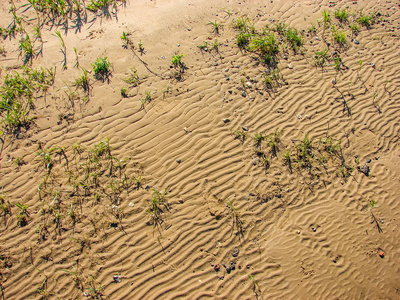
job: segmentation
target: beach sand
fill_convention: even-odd
[[[178,0],[130,1],[109,7],[109,16],[102,11],[90,12],[80,22],[74,13],[59,24],[60,18],[47,18],[41,29],[43,44],[37,38],[34,49],[42,45],[42,53],[26,64],[29,68],[55,68],[54,84],[49,84],[45,92],[34,92],[29,117],[36,117],[28,126],[9,132],[3,123],[0,177],[3,207],[0,223],[0,272],[2,299],[379,299],[400,299],[399,183],[400,177],[400,76],[400,8],[397,1],[322,1]],[[272,29],[282,22],[301,33],[303,43],[294,51],[284,36],[272,31],[279,46],[275,66],[265,64],[257,51],[237,45],[238,29],[232,26],[240,17],[259,34],[267,26]],[[23,56],[18,49],[22,34],[17,32],[15,37],[2,40],[1,81],[3,86],[7,74],[23,73]],[[22,22],[32,41],[37,20],[34,10],[17,9],[17,16],[25,16]],[[95,80],[93,68],[96,59],[106,57],[111,64],[108,78]],[[0,27],[5,29],[11,21],[10,4],[3,1],[0,8]],[[74,85],[84,69],[88,70],[89,92]],[[335,16],[335,9],[345,9],[352,14],[344,25]],[[370,28],[355,22],[361,14],[375,16]],[[321,66],[316,65],[316,52],[326,50],[328,59]],[[345,32],[346,40],[342,46],[333,40],[334,32]],[[323,11],[331,13],[324,31]],[[181,64],[173,65],[172,57],[181,55]],[[357,35],[349,28],[353,23],[360,27]],[[123,31],[129,43],[124,48]],[[14,1],[17,8],[26,3]],[[10,215],[5,208],[9,202]]]

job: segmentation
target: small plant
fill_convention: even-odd
[[[161,215],[163,212],[162,207],[164,207],[168,210],[168,206],[165,200],[165,197],[167,193],[167,189],[165,189],[165,191],[161,193],[153,189],[153,197],[151,201],[150,206],[147,210],[148,214],[150,215],[151,219],[154,223],[154,227],[155,226],[162,222]]]
[[[32,63],[32,61],[35,55],[35,51],[34,50],[33,45],[30,38],[28,34],[26,32],[25,37],[24,37],[20,40],[19,49],[19,56],[23,56],[23,63],[24,65],[28,63],[28,62]]]
[[[253,291],[256,296],[257,300],[261,295],[261,291],[260,287],[258,283],[255,279],[253,275],[249,274],[249,278],[252,280],[253,286]]]
[[[353,171],[354,171],[354,168],[350,167],[343,163],[339,168],[339,173],[341,176],[345,181],[351,176]]]
[[[334,59],[334,65],[337,72],[339,72],[341,69],[342,61],[341,63],[341,58],[339,56],[335,56]]]
[[[127,88],[125,87],[121,87],[120,93],[121,91],[121,95],[123,98],[127,98],[128,97],[127,92]]]
[[[229,210],[229,212],[232,218],[232,229],[234,230],[235,226],[237,229],[238,233],[242,235],[243,233],[243,225],[244,223],[241,217],[241,215],[239,209],[235,208],[233,205],[232,201],[227,201],[225,202],[224,202],[226,206]]]
[[[215,39],[212,45],[212,50],[216,51],[218,54],[219,48],[219,44],[217,39]]]
[[[337,44],[338,43],[342,48],[346,43],[346,33],[345,33],[341,31],[336,30],[334,31],[333,32],[333,38]]]
[[[252,138],[254,141],[256,147],[259,148],[261,146],[261,142],[264,138],[263,134],[261,133],[255,133],[253,138],[252,136]]]
[[[232,133],[234,136],[234,138],[240,140],[242,143],[243,145],[246,135],[246,133],[242,130],[240,131],[233,131]]]
[[[97,58],[96,62],[92,65],[94,74],[94,77],[97,79],[104,81],[110,76],[111,72],[110,67],[111,69],[111,64],[107,59],[107,57],[102,57],[104,58]]]
[[[86,69],[82,68],[81,67],[82,72],[81,76],[76,80],[74,85],[77,87],[81,87],[84,91],[84,92],[89,93],[90,89],[90,85],[89,81],[88,72]]]
[[[358,35],[358,34],[360,30],[359,31],[359,26],[356,24],[351,24],[350,27],[351,30],[354,35]]]
[[[28,220],[29,216],[29,212],[27,211],[28,207],[27,205],[22,204],[19,202],[18,201],[15,205],[16,207],[20,209],[20,210],[17,216],[17,220],[18,224],[22,227],[26,225],[27,225]]]
[[[328,13],[325,9],[322,13],[323,17],[323,34],[324,34],[329,22],[330,22],[330,16],[329,11]]]
[[[278,81],[280,78],[280,76],[277,70],[275,69],[273,70],[268,70],[267,72],[263,73],[264,82],[267,87],[272,87],[273,83]]]
[[[290,150],[288,150],[284,153],[283,158],[284,160],[284,164],[288,167],[290,172],[292,172],[292,163],[291,154]]]
[[[336,144],[333,139],[329,137],[328,137],[323,140],[321,137],[319,141],[317,142],[324,147],[322,148],[331,155],[334,155],[341,156],[342,149],[341,146],[341,141],[337,141]]]
[[[212,25],[212,32],[213,32],[218,35],[220,30],[223,26],[222,24],[216,21],[213,22],[209,21],[211,22],[207,23],[207,25]]]
[[[318,66],[323,67],[325,64],[325,62],[329,61],[330,55],[329,57],[328,50],[323,50],[321,51],[317,51],[314,57],[314,62],[316,66]]]
[[[376,205],[376,201],[374,200],[370,200],[369,202],[369,206],[370,204],[371,208],[373,208],[380,207]]]
[[[347,9],[336,9],[335,13],[334,14],[337,19],[341,22],[344,23],[348,21],[349,13],[345,10]]]
[[[61,35],[60,31],[56,30],[55,32],[55,36],[58,37],[61,43],[61,48],[60,50],[64,57],[63,62],[63,69],[67,69],[66,46],[62,36]]]
[[[374,15],[373,14],[367,15],[363,15],[361,12],[361,15],[356,21],[360,24],[366,27],[366,28],[370,28],[373,20],[374,19]]]
[[[267,139],[267,143],[271,150],[271,154],[274,156],[276,156],[278,151],[279,151],[279,145],[281,141],[280,138],[281,134],[282,136],[282,131],[281,131],[278,129],[276,129],[274,133],[266,137]]]
[[[138,50],[141,54],[141,56],[144,52],[144,49],[142,41],[141,40],[137,43],[138,45],[139,50]]]
[[[309,33],[311,34],[315,34],[317,31],[317,27],[316,29],[315,25],[311,24],[311,25],[308,30]]]
[[[140,80],[137,69],[136,68],[132,68],[134,69],[129,70],[130,76],[126,79],[124,81],[135,87],[139,85],[140,84]]]
[[[177,55],[173,55],[172,58],[172,65],[175,67],[181,67],[183,65],[182,58],[185,55],[183,54],[179,54]]]
[[[79,62],[77,50],[74,46],[73,50],[75,54],[75,62],[74,67],[79,68],[80,64],[79,66]]]
[[[13,161],[13,162],[17,167],[18,168],[24,164],[25,164],[25,163],[22,157],[16,157]]]
[[[232,23],[232,27],[241,31],[247,31],[248,27],[248,24],[250,24],[250,21],[248,17],[244,16],[243,16],[241,17],[240,17],[233,19]]]
[[[266,35],[261,37],[255,38],[249,42],[249,50],[255,52],[259,52],[262,57],[266,63],[268,63],[272,62],[279,51],[278,45],[274,34],[272,33],[267,33]]]
[[[130,36],[129,32],[128,34],[123,31],[122,36],[120,37],[123,43],[122,47],[126,49],[132,44],[132,42],[129,37]]]
[[[288,28],[286,32],[286,39],[291,45],[293,50],[296,52],[297,49],[303,44],[301,35],[299,33],[296,28]]]
[[[206,51],[208,50],[207,46],[208,48],[208,43],[207,41],[203,41],[203,44],[200,44],[196,46],[202,51],[204,51],[202,50]]]
[[[299,145],[297,145],[297,149],[298,163],[299,161],[301,167],[311,169],[311,159],[313,159],[314,158],[312,141],[309,137],[307,133]]]

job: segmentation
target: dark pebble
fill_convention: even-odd
[[[371,159],[369,159],[368,158],[367,163],[371,163]]]
[[[241,95],[243,96],[241,97],[246,97],[246,95],[247,95],[245,91],[243,91]]]
[[[181,163],[181,160],[179,159],[176,160],[177,163]]]
[[[358,40],[354,40],[354,43],[358,45],[360,42]]]

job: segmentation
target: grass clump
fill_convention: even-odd
[[[34,108],[34,99],[42,94],[45,95],[50,85],[52,85],[54,81],[54,69],[38,69],[24,68],[22,74],[15,71],[14,74],[8,72],[5,76],[3,85],[0,88],[0,114],[1,118],[0,123],[5,129],[6,133],[15,133],[21,128],[28,128],[34,118],[29,117],[30,110]]]
[[[349,13],[345,10],[347,9],[336,9],[334,14],[337,19],[341,22],[344,23],[348,21]]]
[[[338,30],[335,30],[333,27],[333,37],[334,41],[342,47],[346,44],[346,33]]]
[[[330,55],[329,57],[328,50],[323,50],[321,51],[317,51],[314,57],[314,62],[316,66],[318,66],[323,67],[325,64],[325,62],[329,61]]]
[[[222,30],[223,25],[220,23],[216,21],[212,22],[211,20],[207,25],[211,25],[212,27],[212,32],[218,35],[220,30],[221,28]]]
[[[21,202],[18,202],[14,205],[20,210],[17,216],[17,220],[18,224],[22,227],[27,225],[29,216],[30,215],[27,209],[28,209],[28,206],[20,203]]]
[[[356,21],[363,26],[367,27],[365,28],[370,28],[374,19],[374,14],[372,13],[369,15],[365,15],[361,13],[361,15]]]
[[[150,207],[146,210],[148,214],[149,214],[151,218],[151,222],[153,222],[154,226],[156,226],[162,222],[161,214],[163,213],[163,208],[164,208],[168,209],[168,205],[166,201],[165,197],[167,193],[167,189],[166,189],[162,192],[156,191],[158,190],[153,189],[153,195],[152,199],[150,203]]]
[[[93,64],[92,64],[94,75],[95,78],[104,82],[110,76],[111,72],[111,64],[107,59],[107,57],[102,57],[104,58],[97,58],[96,62]]]
[[[286,40],[290,43],[293,50],[294,51],[296,52],[297,49],[303,45],[302,37],[299,33],[297,29],[293,28],[288,28],[286,32]]]
[[[240,16],[242,17],[235,18],[232,22],[232,27],[240,32],[237,34],[236,41],[237,45],[241,48],[245,48],[249,43],[252,37],[254,36],[255,32],[255,28],[250,23],[250,19],[246,16]]]
[[[274,62],[275,58],[279,51],[278,42],[277,44],[276,38],[273,32],[270,32],[263,36],[260,36],[251,40],[249,44],[248,48],[250,51],[258,53],[267,64]]]

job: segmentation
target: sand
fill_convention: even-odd
[[[0,160],[1,198],[11,204],[11,214],[5,214],[0,223],[1,299],[400,299],[400,246],[399,238],[400,152],[399,35],[400,9],[396,1],[243,1],[130,0],[109,15],[88,13],[87,20],[77,27],[71,18],[66,28],[48,23],[43,25],[43,54],[32,60],[32,68],[56,68],[54,84],[49,86],[45,98],[38,92],[29,115],[35,118],[30,127],[14,133],[3,130]],[[269,86],[264,83],[263,74],[268,68],[255,53],[239,48],[236,43],[237,30],[232,27],[233,19],[247,15],[257,30],[282,22],[303,32],[303,46],[295,53],[290,48],[284,55],[281,42],[277,58],[280,77]],[[2,40],[0,45],[6,52],[0,57],[2,84],[7,73],[21,72],[23,63],[18,50],[20,34],[14,38]],[[379,13],[381,20],[368,28],[361,26],[357,36],[352,34],[348,24],[343,25],[333,16],[336,8],[344,8],[353,13]],[[84,185],[88,150],[108,137],[111,156],[104,152],[92,166],[98,173],[98,184]],[[337,50],[343,62],[337,72],[332,58],[322,69],[314,63],[315,52],[327,48],[330,54]],[[112,66],[109,78],[104,81],[94,79],[92,64],[100,57],[107,57]],[[298,162],[298,147],[307,135],[312,142],[311,169]],[[77,66],[73,47],[77,51],[79,65],[91,72],[89,94],[72,85],[82,72]],[[332,39],[331,23],[346,34],[346,44],[341,48]],[[0,25],[3,29],[10,23],[9,4],[2,1]],[[29,206],[26,224],[19,223],[17,202]],[[277,130],[282,132],[276,153],[266,144]],[[31,23],[23,25],[32,37],[35,13],[31,9],[23,13]],[[181,54],[186,67],[182,72],[172,66],[172,56]],[[340,152],[325,152],[323,141],[340,142]],[[330,12],[331,22],[324,35],[321,20],[323,10]],[[139,84],[135,86],[124,81],[135,68],[139,77]],[[66,69],[62,67],[61,41],[55,34],[58,29],[65,43]],[[153,198],[158,202],[157,220],[148,213]],[[47,151],[52,159],[52,168],[46,168],[41,155]],[[124,49],[121,32],[129,33],[130,44]],[[288,150],[292,156],[291,169],[285,162],[283,156]],[[265,135],[259,148],[252,138],[261,133]],[[216,21],[221,25],[218,35],[208,23]],[[127,98],[121,96],[121,87],[126,87]],[[218,51],[211,49],[217,37]],[[316,33],[309,33],[311,24],[315,25]],[[198,47],[208,41],[207,51]],[[140,40],[145,50],[139,52]],[[14,2],[18,8],[25,2]]]

